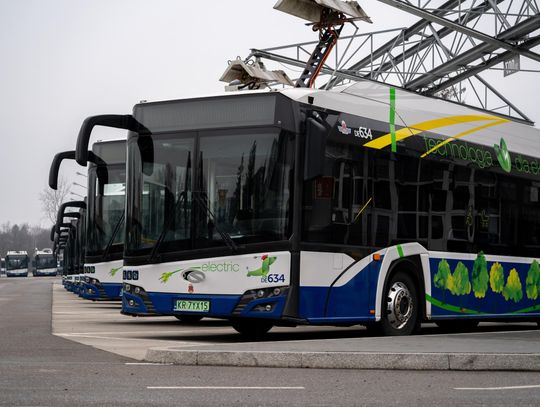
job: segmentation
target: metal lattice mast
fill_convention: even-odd
[[[430,96],[436,96],[494,111],[526,123],[533,123],[522,111],[491,84],[480,75],[487,70],[505,70],[507,74],[519,71],[520,60],[533,67],[530,71],[538,72],[540,68],[540,55],[533,49],[540,44],[540,9],[536,0],[377,0],[419,18],[419,21],[409,27],[363,34],[356,33],[341,37],[333,53],[321,70],[322,87],[329,88],[348,81],[370,79],[390,84]],[[308,42],[261,50],[252,50],[251,57],[273,60],[293,69],[305,66],[305,57],[310,55],[316,42]]]

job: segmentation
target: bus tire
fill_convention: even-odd
[[[442,330],[449,333],[466,332],[473,331],[479,325],[479,321],[475,320],[465,319],[461,319],[457,320],[447,320],[435,321],[435,324]]]
[[[420,305],[418,291],[418,287],[411,276],[407,272],[399,271],[392,275],[387,284],[384,292],[380,325],[379,327],[382,334],[389,336],[399,336],[410,335],[418,331],[420,327]]]
[[[273,324],[271,321],[263,320],[251,320],[248,319],[244,320],[236,320],[232,321],[232,327],[239,333],[244,336],[252,338],[256,338],[264,336],[273,326]]]
[[[175,319],[176,317],[180,322],[188,324],[194,324],[199,322],[203,317],[204,316],[196,315],[175,315]]]

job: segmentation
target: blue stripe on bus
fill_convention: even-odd
[[[378,279],[382,262],[372,262],[367,266],[361,270],[346,284],[340,287],[312,287],[304,286],[300,287],[300,317],[308,320],[314,323],[329,323],[333,322],[340,323],[368,321],[374,320],[375,300]]]

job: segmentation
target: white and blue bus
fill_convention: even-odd
[[[6,269],[6,277],[28,277],[29,258],[26,251],[8,251],[5,257]]]
[[[126,144],[125,140],[94,143],[92,150],[93,154],[89,156],[88,183],[88,195],[85,256],[84,265],[84,286],[82,292],[83,298],[94,300],[121,300],[124,232],[125,183],[126,175],[125,163],[126,149]]]
[[[57,261],[56,257],[51,249],[44,249],[35,251],[34,256],[34,261],[35,265],[33,273],[33,276],[57,276]]]
[[[49,186],[56,190],[60,164],[65,159],[75,159],[78,154],[84,156],[84,160],[77,160],[83,167],[88,165],[87,182],[87,195],[84,213],[77,226],[78,236],[73,243],[79,242],[73,247],[80,247],[79,251],[67,257],[76,256],[78,273],[68,275],[68,280],[73,280],[74,290],[83,298],[93,300],[119,300],[122,286],[122,260],[124,235],[125,177],[125,165],[126,145],[125,140],[96,142],[91,151],[87,151],[88,142],[84,146],[77,142],[77,150],[63,152],[56,154],[51,164],[49,176]],[[72,259],[68,257],[66,265],[69,270]],[[79,152],[82,147],[85,152]]]
[[[54,240],[53,253],[60,256],[63,260],[62,275],[62,280],[64,287],[68,290],[78,294],[80,293],[81,279],[83,272],[85,245],[84,241],[86,201],[72,201],[61,204],[58,211],[57,222],[51,232],[51,236]],[[66,212],[66,208],[76,208],[76,211]]]
[[[88,137],[96,124],[128,129],[126,219],[123,314],[140,315],[152,313],[199,318],[204,316],[228,319],[236,330],[245,334],[262,334],[275,325],[366,325],[388,335],[405,335],[418,331],[422,321],[433,321],[442,326],[475,326],[480,320],[540,321],[540,131],[502,116],[366,81],[328,90],[297,89],[263,92],[244,92],[219,97],[137,104],[130,116],[95,116],[86,120],[80,132]]]

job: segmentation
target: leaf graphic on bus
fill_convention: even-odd
[[[181,269],[176,270],[171,272],[165,272],[161,275],[159,279],[161,282],[162,283],[167,283],[170,278],[175,274],[183,270]]]
[[[247,277],[254,276],[259,276],[264,277],[269,273],[270,269],[270,265],[274,263],[275,262],[277,258],[275,257],[269,257],[268,255],[264,255],[263,257],[262,255],[262,266],[256,270],[248,271]]]
[[[123,268],[121,267],[117,267],[119,268],[113,268],[111,269],[109,274],[114,277],[117,272]]]
[[[501,137],[500,144],[500,145],[495,144],[494,147],[497,157],[499,163],[502,169],[507,172],[511,172],[512,164],[511,165],[511,160],[505,140]]]

